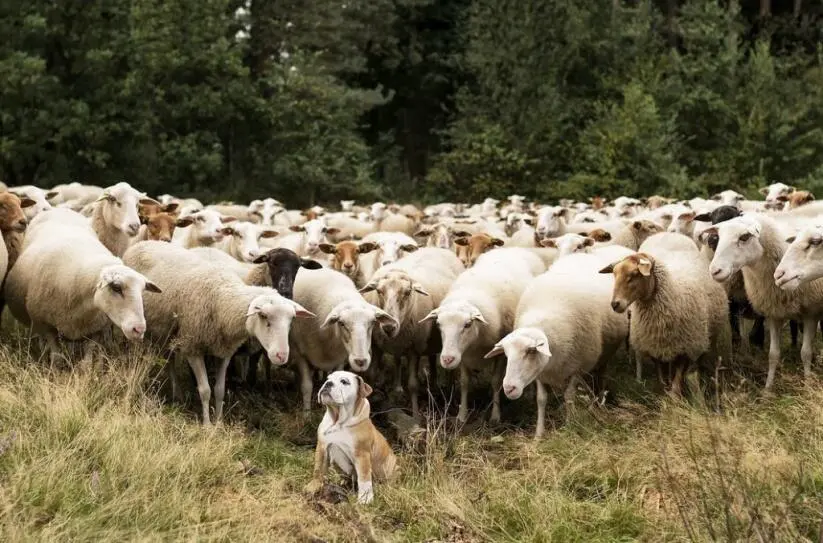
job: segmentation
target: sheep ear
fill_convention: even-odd
[[[29,198],[25,197],[21,197],[20,200],[20,204],[21,208],[26,208],[35,205],[36,203],[35,201]]]
[[[419,321],[419,323],[422,323],[429,320],[437,320],[438,314],[438,309],[434,309],[428,313],[424,318]]]
[[[640,257],[638,260],[637,268],[641,275],[648,277],[651,273],[652,263],[649,259]]]
[[[247,318],[255,315],[260,313],[260,308],[258,307],[250,307],[248,310],[247,314],[244,316]]]
[[[718,194],[713,194],[715,195],[711,196],[711,200],[717,201],[721,200],[721,196],[718,192]]]
[[[173,213],[178,210],[179,204],[176,202],[172,202],[162,207],[163,212],[169,213]]]
[[[548,342],[544,340],[539,340],[534,346],[535,350],[545,356],[550,357],[552,356],[551,352],[548,345]]]
[[[365,293],[373,291],[376,289],[377,284],[375,281],[371,281],[368,283],[358,291],[361,293]]]
[[[325,328],[340,321],[340,317],[338,313],[332,310],[321,325],[320,328],[323,329]]]
[[[190,226],[194,223],[194,219],[191,217],[183,217],[185,218],[178,219],[175,224],[176,226],[181,228]]]
[[[483,323],[487,325],[488,323],[483,316],[479,311],[474,311],[472,315],[472,320],[476,320]]]
[[[295,311],[295,318],[315,318],[316,316],[315,314],[309,311],[299,304],[293,301],[292,301]]]
[[[498,238],[492,238],[491,243],[494,246],[503,246],[505,241]]]
[[[147,280],[145,286],[145,290],[149,292],[158,293],[162,293],[162,291],[156,284],[152,282]]]
[[[632,227],[636,230],[641,230],[643,225],[641,221],[635,221],[632,223]]]
[[[426,237],[430,235],[431,235],[432,231],[431,229],[424,229],[426,228],[416,231],[413,235],[413,237]]]
[[[376,308],[376,314],[375,318],[378,323],[383,327],[390,327],[394,328],[399,326],[398,321],[393,317],[382,309]]]
[[[457,231],[454,231],[453,234],[454,237],[471,237],[471,233],[467,231],[461,230]]]
[[[763,187],[757,190],[762,195],[767,195],[769,191],[769,188],[767,187]]]
[[[312,259],[301,259],[301,267],[311,270],[317,270],[323,268],[322,264]]]
[[[616,264],[617,263],[613,263],[609,265],[608,265],[600,270],[599,273],[604,274],[611,274],[614,272],[614,268]]]
[[[791,236],[786,238],[786,242],[791,244],[792,243],[796,240],[796,236],[794,235]]]
[[[220,218],[221,222],[225,224],[230,222],[237,221],[237,218],[229,216],[224,216]]]
[[[585,247],[590,247],[594,245],[595,241],[593,238],[589,237],[585,237],[583,240],[582,245]]]
[[[256,264],[260,264],[268,262],[269,254],[265,253],[253,259],[252,263]]]
[[[305,227],[302,225],[293,225],[289,227],[289,230],[293,232],[301,232],[305,231]]]
[[[696,215],[693,219],[694,221],[703,222],[710,222],[711,218],[709,213],[701,213],[703,214]]]
[[[106,200],[111,200],[112,198],[110,194],[106,191],[103,191],[99,197],[95,201],[95,203],[100,202]]]
[[[539,242],[540,245],[547,248],[557,248],[557,244],[555,239],[553,238],[548,238],[550,239],[545,239]]]
[[[403,251],[408,252],[412,252],[417,251],[419,247],[417,245],[409,244],[405,244],[398,247]]]
[[[587,236],[598,242],[607,242],[612,239],[612,235],[607,231],[600,228],[598,228],[588,232]]]
[[[325,233],[329,235],[334,235],[340,232],[340,229],[335,227],[330,227],[325,229]]]
[[[458,237],[454,239],[454,243],[457,245],[462,246],[468,246],[469,242],[468,238],[462,237]]]
[[[162,204],[151,198],[142,198],[137,202],[141,205],[162,208]]]
[[[426,296],[430,296],[428,292],[423,288],[423,286],[418,283],[414,282],[412,286],[412,289],[416,292],[422,295]]]
[[[534,224],[534,219],[532,218],[527,217],[522,219],[524,223],[530,226],[533,226]]]
[[[372,242],[363,242],[358,245],[358,254],[366,254],[375,250],[379,247],[376,243]]]
[[[59,192],[55,191],[48,191],[50,192],[46,192],[45,197],[46,200],[49,200],[57,196],[58,196]]]
[[[264,230],[261,234],[261,238],[273,238],[279,235],[279,232],[272,230]]]
[[[317,246],[321,251],[322,252],[326,254],[334,254],[336,251],[336,245],[327,243],[321,243]]]
[[[797,190],[796,187],[792,186],[789,186],[788,188],[788,192],[789,194],[793,193]]]
[[[504,353],[504,349],[500,343],[497,343],[489,352],[484,355],[485,359],[493,358],[500,355]]]
[[[236,230],[230,227],[225,227],[227,228],[223,228],[220,230],[224,235],[231,236],[237,234]]]

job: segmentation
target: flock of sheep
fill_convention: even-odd
[[[75,183],[45,191],[34,186],[12,187],[0,193],[0,271],[5,278],[2,296],[12,315],[38,337],[53,363],[76,348],[83,359],[92,360],[95,346],[149,338],[166,352],[174,396],[180,392],[172,362],[187,361],[196,379],[204,424],[210,424],[212,389],[215,420],[222,419],[227,374],[233,361],[240,377],[254,382],[261,360],[270,379],[271,365],[297,364],[304,410],[311,409],[315,371],[329,372],[347,365],[370,381],[384,378],[408,396],[413,416],[418,416],[421,382],[431,382],[438,371],[458,370],[461,393],[458,420],[468,420],[470,379],[477,371],[489,380],[493,399],[491,421],[500,420],[500,393],[517,400],[533,381],[537,386],[537,436],[543,435],[549,387],[573,403],[578,385],[587,380],[596,394],[602,389],[604,367],[620,346],[628,345],[637,362],[636,371],[652,365],[671,394],[683,394],[684,375],[693,369],[712,371],[719,357],[729,361],[732,343],[739,343],[741,318],[754,319],[754,342],[758,327],[769,331],[769,368],[764,387],[772,388],[780,358],[780,337],[786,320],[802,325],[801,356],[807,378],[811,374],[812,343],[823,308],[823,223],[816,222],[823,209],[810,194],[777,182],[761,190],[766,200],[749,200],[729,189],[708,200],[675,201],[654,195],[642,200],[626,197],[542,206],[512,194],[505,203],[488,197],[482,204],[443,203],[423,208],[374,203],[366,207],[342,200],[340,210],[288,210],[275,199],[256,200],[247,205],[209,205],[165,195],[152,199],[124,182],[104,189]],[[206,369],[213,359],[217,364],[213,390]]]

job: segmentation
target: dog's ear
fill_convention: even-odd
[[[359,383],[358,396],[358,400],[366,398],[372,393],[372,387],[367,383],[364,380],[361,376],[357,376]]]

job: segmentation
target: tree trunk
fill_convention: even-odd
[[[793,14],[795,18],[799,18],[801,14],[802,8],[802,0],[794,0]]]
[[[763,18],[771,16],[771,0],[760,0],[760,17]]]

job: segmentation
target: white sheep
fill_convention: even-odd
[[[264,226],[275,226],[275,222],[276,216],[286,211],[281,202],[273,198],[266,198],[262,200],[255,200],[250,203],[248,207],[248,211],[252,217],[258,219],[256,222]]]
[[[718,244],[709,270],[716,281],[727,281],[737,270],[742,270],[746,294],[754,310],[766,318],[770,334],[769,367],[765,388],[771,390],[780,358],[780,341],[782,327],[787,319],[802,320],[804,332],[800,355],[804,365],[804,374],[807,379],[811,377],[811,364],[813,356],[813,342],[818,322],[823,315],[823,281],[813,281],[793,290],[783,290],[775,284],[776,269],[788,246],[786,240],[789,236],[775,220],[763,214],[745,215],[717,224],[706,232],[718,234]]]
[[[516,308],[522,293],[532,279],[546,269],[541,259],[526,249],[518,248],[496,249],[480,256],[473,267],[458,277],[439,306],[425,317],[437,321],[443,344],[440,357],[441,366],[450,370],[460,368],[461,400],[457,419],[464,422],[468,419],[468,391],[470,371],[483,369],[483,355],[502,337],[513,329]],[[495,364],[492,383],[493,399],[492,422],[500,421],[499,391],[502,378],[503,364]]]
[[[49,191],[45,191],[38,187],[30,185],[24,185],[26,186],[11,187],[7,190],[21,198],[27,198],[34,201],[35,204],[26,208],[25,213],[27,220],[31,221],[36,215],[53,207],[49,200],[57,196],[57,192],[53,190]]]
[[[160,206],[160,204],[153,199],[142,197],[141,193],[123,181],[105,189],[94,203],[91,218],[91,224],[102,244],[116,256],[122,256],[130,244],[131,239],[137,235],[141,224],[138,212],[138,204],[148,204]]]
[[[774,273],[775,284],[783,290],[794,290],[802,285],[823,277],[823,229],[823,225],[815,224],[804,228],[794,236],[787,238],[789,245]]]
[[[509,399],[518,399],[529,384],[534,381],[537,388],[537,417],[536,438],[545,434],[545,414],[548,397],[546,386],[563,392],[568,409],[573,403],[578,380],[585,374],[595,373],[596,387],[605,364],[625,341],[628,329],[627,316],[614,313],[609,306],[613,285],[612,278],[597,274],[603,263],[597,256],[583,253],[560,258],[549,270],[533,280],[524,291],[517,306],[513,331],[498,341],[485,357],[490,359],[505,353],[506,363],[503,391]]]
[[[225,234],[225,224],[235,221],[235,217],[223,217],[216,211],[212,209],[205,209],[183,216],[181,211],[181,216],[177,221],[175,230],[171,242],[185,248],[204,247],[212,246],[216,243],[222,241]]]
[[[46,213],[40,214],[32,222],[21,253],[15,265],[7,276],[4,294],[12,314],[23,323],[30,324],[35,332],[44,336],[50,349],[52,362],[58,355],[58,336],[70,340],[85,340],[107,332],[113,322],[129,340],[142,339],[146,326],[143,309],[143,291],[160,292],[156,284],[129,267],[102,245],[86,218],[68,209],[53,209]]]
[[[364,277],[367,281],[378,268],[395,262],[405,255],[418,250],[417,242],[412,238],[405,234],[397,232],[375,232],[364,237],[361,243],[372,243],[376,244],[377,248],[369,253],[360,256],[360,266]]]
[[[242,221],[236,221],[225,227],[221,230],[225,238],[216,246],[237,260],[244,262],[253,262],[263,251],[260,244],[261,240],[274,238],[280,234],[278,232],[254,223]]]
[[[133,245],[124,256],[124,262],[141,272],[164,290],[163,298],[147,299],[145,306],[149,335],[156,340],[166,342],[176,354],[187,360],[196,377],[204,425],[210,425],[209,406],[211,394],[204,359],[204,355],[213,355],[222,360],[214,381],[215,419],[219,422],[222,418],[226,371],[234,353],[251,336],[258,340],[273,363],[283,366],[289,359],[289,332],[294,318],[310,318],[316,316],[299,304],[281,296],[272,288],[245,285],[241,279],[221,265],[208,262],[182,247],[158,241],[146,241]]]
[[[547,206],[540,209],[537,216],[536,226],[535,230],[539,239],[558,237],[566,233],[566,220],[569,214],[566,208],[558,206]]]
[[[350,279],[341,273],[327,268],[318,270],[304,270],[296,276],[294,287],[294,300],[318,316],[317,321],[298,321],[294,326],[291,336],[295,351],[299,354],[297,358],[301,379],[301,390],[304,411],[311,408],[312,386],[310,365],[324,371],[331,371],[348,363],[354,371],[361,372],[367,370],[371,361],[371,347],[373,327],[378,324],[391,334],[391,328],[397,326],[397,321],[385,311],[366,302]]]
[[[394,335],[387,335],[381,332],[374,333],[374,341],[382,351],[391,353],[398,363],[402,356],[408,361],[408,392],[411,398],[413,417],[418,415],[418,363],[424,355],[435,355],[430,349],[432,329],[431,323],[424,319],[443,299],[452,283],[463,270],[463,266],[452,251],[436,248],[425,248],[408,255],[391,264],[381,267],[361,290],[367,300],[388,313],[398,322]]]
[[[321,258],[320,243],[328,243],[327,235],[333,235],[339,232],[337,228],[327,226],[323,218],[308,220],[302,224],[290,226],[291,234],[280,236],[274,239],[263,242],[265,246],[271,248],[285,248],[293,251],[300,256],[315,258]]]

